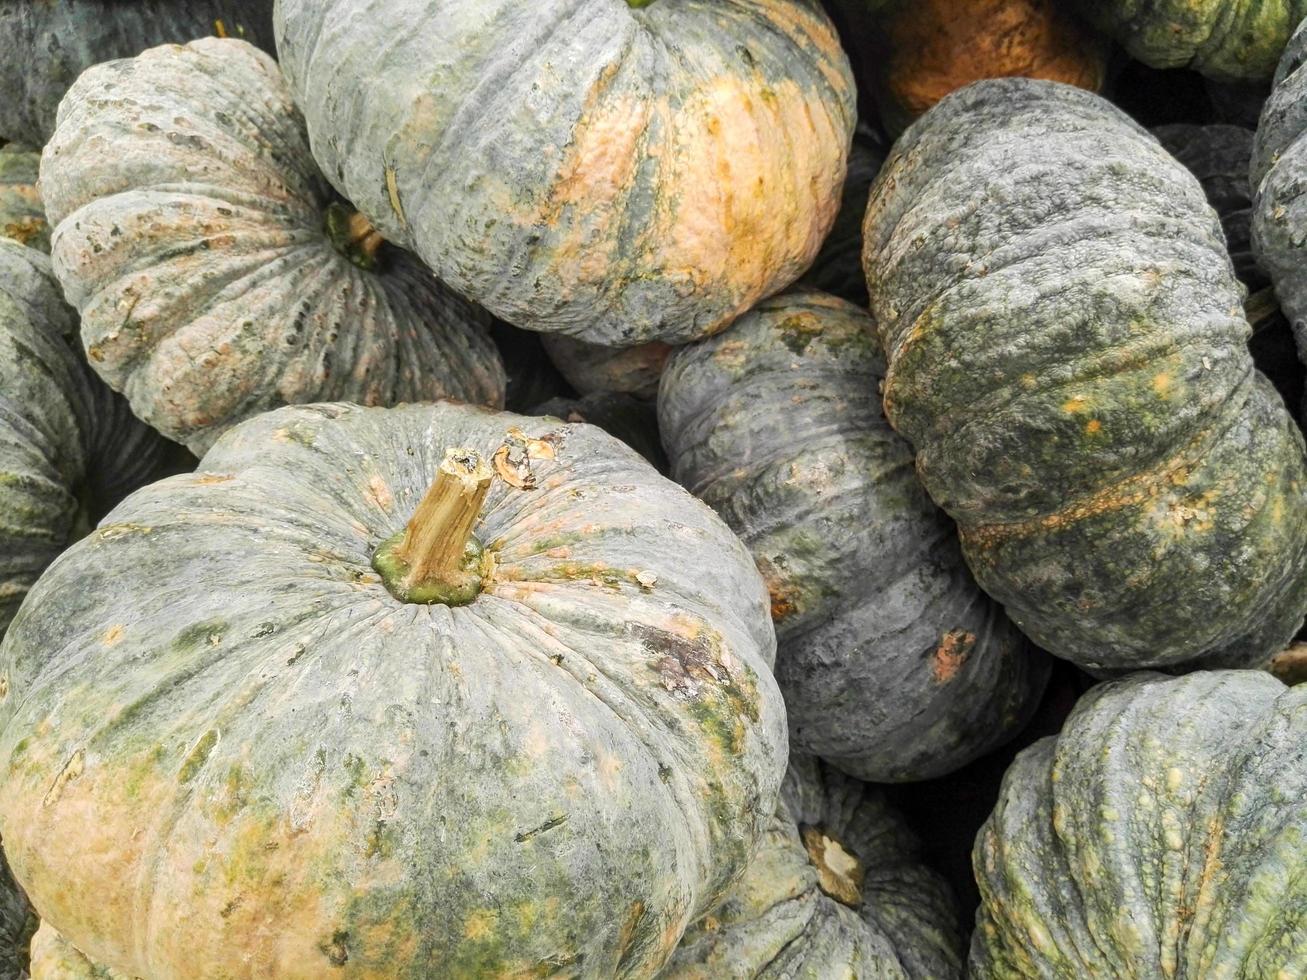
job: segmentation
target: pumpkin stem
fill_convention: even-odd
[[[801,826],[801,836],[811,862],[818,870],[818,885],[824,893],[845,905],[855,909],[861,906],[865,871],[859,859],[819,827]]]
[[[333,202],[326,211],[326,231],[336,248],[354,264],[366,271],[374,271],[378,262],[378,254],[385,240],[365,215],[338,202]]]
[[[404,529],[381,544],[371,562],[393,595],[405,602],[456,606],[470,602],[481,592],[484,550],[472,532],[493,479],[493,471],[475,450],[448,449],[432,484]]]

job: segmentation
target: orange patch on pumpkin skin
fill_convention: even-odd
[[[394,500],[392,492],[384,480],[378,475],[374,475],[368,482],[368,496],[384,511],[389,512],[393,509]]]
[[[961,630],[953,630],[945,633],[933,655],[932,672],[934,679],[937,683],[946,683],[954,679],[967,661],[977,641],[976,634]]]
[[[120,642],[124,635],[126,627],[122,624],[115,624],[106,631],[102,638],[102,642],[104,646],[111,647]]]

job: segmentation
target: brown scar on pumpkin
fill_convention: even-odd
[[[529,490],[537,489],[538,481],[531,464],[536,460],[552,460],[557,458],[557,450],[563,440],[560,434],[552,433],[538,439],[526,436],[518,427],[508,429],[505,440],[494,454],[492,461],[496,472],[503,481],[516,489]]]
[[[125,632],[125,626],[122,624],[114,624],[103,634],[102,641],[103,646],[111,647],[120,642]]]
[[[977,642],[977,636],[973,633],[961,630],[952,630],[944,634],[934,653],[932,671],[935,682],[946,683],[954,679],[967,661]]]

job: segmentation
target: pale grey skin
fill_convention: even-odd
[[[132,59],[101,64],[81,75],[60,106],[59,124],[41,159],[41,186],[54,234],[53,264],[70,302],[81,311],[83,340],[95,369],[155,428],[201,455],[230,424],[283,404],[333,400],[384,405],[446,397],[500,407],[507,379],[489,333],[490,315],[440,285],[420,262],[406,252],[383,247],[375,271],[361,268],[334,243],[325,226],[332,193],[310,153],[302,119],[272,58],[242,40],[205,38],[185,46],[162,46]]]
[[[40,152],[12,143],[0,147],[0,236],[14,240],[47,253],[50,247],[49,228],[37,186]]]
[[[709,335],[808,268],[836,214],[855,116],[855,88],[847,58],[818,0],[677,0],[634,7],[623,0],[542,0],[279,0],[274,14],[279,58],[307,118],[314,152],[331,182],[392,240],[417,252],[445,282],[513,324],[621,348],[653,340],[677,343]]]
[[[865,978],[869,980],[951,980],[961,978],[964,947],[957,906],[946,883],[920,861],[920,843],[900,815],[887,804],[881,792],[807,756],[793,756],[777,811],[748,870],[715,909],[689,930],[660,980],[827,980],[831,978]],[[865,875],[859,902],[850,903],[824,888],[818,865],[804,843],[803,830],[815,827],[861,863]]]
[[[777,677],[786,698],[792,743],[863,779],[885,782],[930,778],[952,771],[1016,735],[1034,710],[1048,677],[1048,658],[1032,650],[998,606],[978,589],[962,559],[953,524],[928,497],[912,469],[913,449],[885,420],[878,391],[885,371],[869,315],[848,303],[815,290],[772,297],[718,336],[677,349],[665,371],[659,399],[660,429],[675,479],[713,507],[749,547],[771,591],[778,641]]]
[[[323,977],[342,964],[353,977],[484,976],[542,971],[587,977],[649,976],[671,955],[684,928],[711,906],[744,868],[775,807],[787,757],[784,706],[769,670],[775,647],[764,587],[748,553],[714,513],[600,429],[447,404],[382,409],[330,404],[282,408],[233,427],[205,457],[197,474],[162,480],[129,498],[43,576],[0,649],[5,693],[0,706],[0,825],[13,868],[44,919],[93,961],[132,976]],[[496,560],[483,592],[465,607],[402,604],[371,569],[376,546],[404,527],[448,447],[473,447],[489,457],[512,427],[553,447],[533,451],[534,491],[495,481],[474,531]]]
[[[1023,752],[1008,771],[996,809],[978,835],[973,858],[982,900],[971,948],[970,975],[978,980],[1017,978],[1115,980],[1126,977],[1171,980],[1289,980],[1307,975],[1306,806],[1307,687],[1288,688],[1267,674],[1250,671],[1211,671],[1175,678],[1145,673],[1095,687],[1080,700],[1060,735],[1042,740]]]

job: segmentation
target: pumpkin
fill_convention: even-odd
[[[501,356],[507,377],[505,407],[510,411],[531,414],[535,405],[553,398],[568,398],[576,394],[555,367],[544,349],[540,334],[522,330],[496,319],[491,327],[491,335]]]
[[[1,646],[0,828],[13,871],[44,920],[93,962],[131,976],[318,977],[333,973],[380,978],[565,974],[586,977],[649,976],[672,954],[685,927],[710,907],[744,867],[775,806],[787,755],[783,704],[769,670],[775,647],[764,586],[746,550],[712,512],[601,430],[447,403],[382,409],[340,403],[280,408],[232,428],[206,455],[197,474],[163,479],[129,498],[43,575]]]
[[[117,972],[93,963],[47,923],[42,922],[31,940],[30,947],[31,974],[32,980],[133,980]]]
[[[926,978],[937,980],[962,976],[963,947],[956,906],[947,885],[921,862],[919,841],[879,791],[810,758],[792,758],[777,810],[746,873],[714,910],[688,931],[661,980],[713,980],[724,977],[747,977],[762,980],[798,977]]]
[[[887,425],[877,393],[885,368],[866,312],[818,292],[795,292],[767,300],[721,335],[679,349],[668,363],[658,401],[660,427],[675,479],[714,508],[747,545],[769,588],[778,637],[777,678],[786,699],[792,744],[861,778],[883,782],[927,778],[949,772],[1009,739],[1029,719],[1048,675],[1047,658],[1033,654],[999,607],[980,592],[963,564],[953,525],[934,505],[912,472],[913,449]]]
[[[412,255],[386,247],[370,226],[333,197],[310,155],[303,122],[272,59],[241,40],[208,38],[183,46],[166,46],[88,70],[61,104],[58,128],[43,152],[41,186],[54,232],[53,264],[68,298],[81,311],[83,340],[95,368],[147,423],[199,454],[236,421],[283,404],[333,399],[380,405],[445,397],[497,406],[503,404],[505,379],[484,312],[441,286]]]
[[[582,395],[610,392],[628,393],[644,399],[656,399],[661,372],[673,347],[657,341],[626,348],[615,348],[592,344],[562,335],[544,334],[541,340],[551,360],[571,386]]]
[[[0,236],[49,253],[49,230],[40,196],[36,186],[39,168],[40,154],[15,144],[0,146]]]
[[[1307,780],[1302,748],[1307,736],[1307,688],[1291,689],[1260,671],[1211,671],[1174,679],[1149,672],[1101,685],[1082,698],[1060,734],[1023,751],[1004,778],[999,802],[977,839],[973,859],[982,899],[971,949],[971,975],[978,978],[1228,977],[1237,980],[1303,976],[1307,971],[1307,876],[1303,872]]]
[[[901,138],[872,192],[863,238],[872,309],[889,364],[884,390],[887,416],[917,450],[917,469],[930,495],[959,523],[963,550],[978,581],[1036,644],[1095,672],[1155,666],[1262,665],[1295,634],[1307,608],[1307,477],[1302,436],[1269,382],[1254,370],[1246,344],[1249,329],[1218,221],[1197,180],[1122,112],[1090,93],[1054,82],[1008,79],[977,83],[940,103]]]
[[[272,50],[271,0],[63,0],[35,3],[30,0],[0,0],[0,99],[0,138],[41,147],[54,131],[58,102],[82,71],[100,62],[136,55],[144,49],[166,42],[182,42],[208,35],[243,37]]]
[[[595,425],[622,441],[642,455],[661,472],[667,472],[667,461],[660,441],[656,411],[653,404],[629,394],[598,392],[579,398],[555,397],[541,403],[530,414],[556,417],[570,424],[583,423]]]
[[[83,534],[118,500],[148,480],[166,455],[164,442],[132,416],[128,407],[93,375],[75,347],[77,317],[63,302],[46,255],[0,237],[0,637],[4,633],[32,583],[66,546]]]
[[[1307,14],[1307,0],[1267,0],[1255,3],[1233,0],[1078,0],[1079,9],[1085,16],[1120,43],[1131,56],[1155,68],[1188,67],[1219,81],[1251,81],[1269,78],[1293,29]]]
[[[834,28],[816,0],[737,0],[686,7],[673,1],[607,2],[579,7],[561,0],[526,5],[508,0],[386,0],[363,7],[353,0],[281,0],[274,13],[279,57],[305,114],[315,155],[331,181],[392,241],[415,250],[446,283],[516,326],[565,334],[614,348],[658,340],[675,344],[714,333],[764,297],[795,281],[810,264],[835,216],[856,114],[853,78]]]

